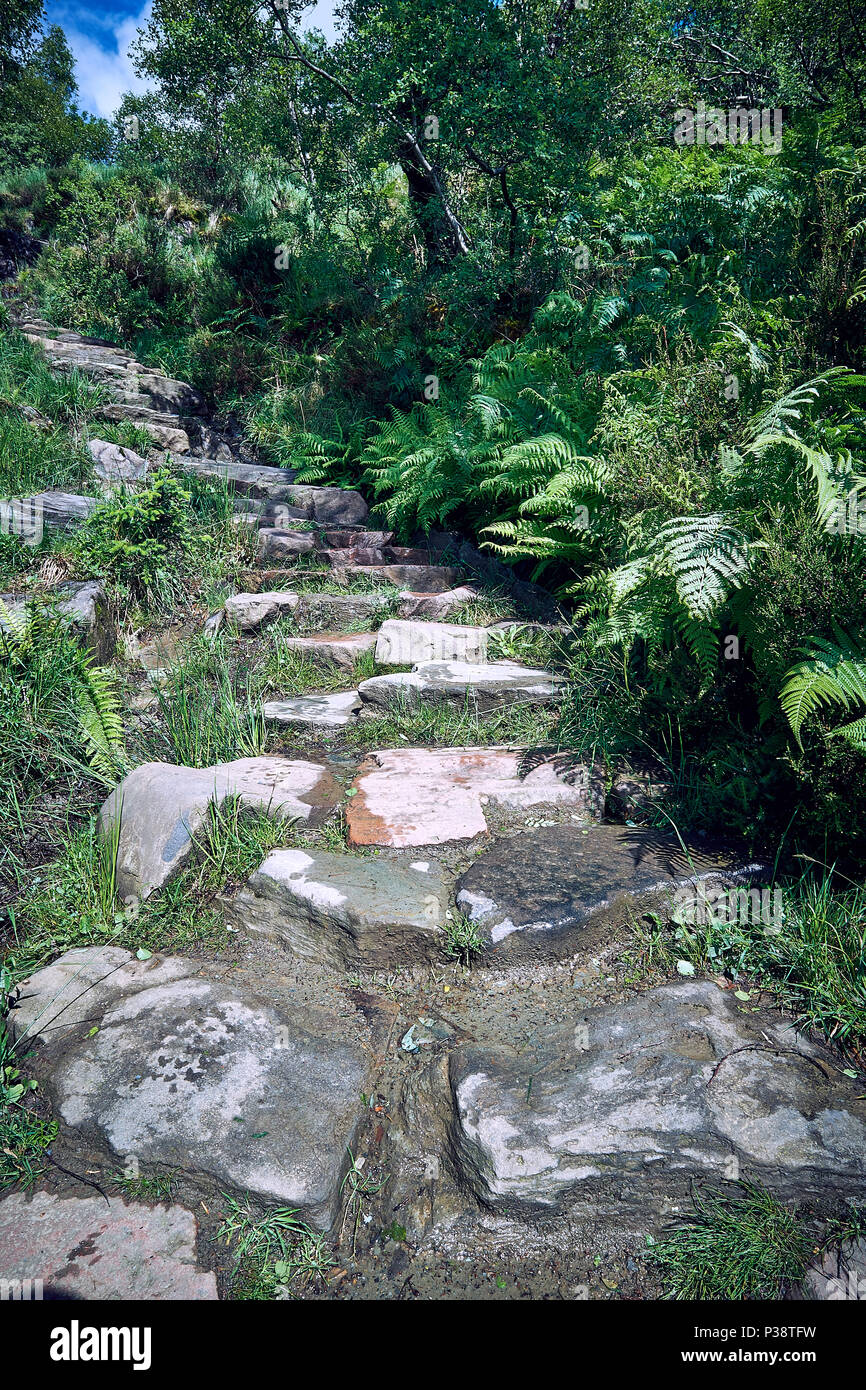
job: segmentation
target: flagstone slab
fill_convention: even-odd
[[[362,703],[358,691],[312,694],[282,700],[266,702],[263,706],[263,716],[267,722],[282,725],[294,725],[325,730],[341,728],[355,722]]]
[[[339,1211],[341,1183],[362,1112],[360,1093],[369,1087],[369,1026],[351,1009],[307,1003],[286,991],[278,1005],[240,982],[223,978],[224,966],[172,957],[170,979],[159,979],[160,958],[139,962],[129,952],[123,969],[101,979],[102,993],[91,1008],[96,1025],[41,1035],[30,1060],[59,1120],[89,1144],[108,1148],[120,1158],[179,1170],[210,1187],[227,1185],[266,1202],[292,1206],[304,1220],[327,1230]],[[38,972],[21,987],[34,1009],[50,1004],[55,980]],[[96,968],[101,948],[89,948]]]
[[[461,662],[480,663],[487,660],[487,632],[485,628],[435,622],[397,619],[387,619],[379,629],[376,646],[376,660],[378,665],[412,665],[423,662]]]
[[[805,1039],[783,1015],[745,1008],[712,981],[695,981],[653,988],[632,999],[577,1012],[572,1023],[549,1026],[520,1050],[506,1043],[452,1053],[451,1074],[455,1106],[454,1151],[464,1181],[485,1205],[529,1213],[578,1202],[584,1218],[611,1217],[644,1230],[656,1228],[701,1182],[720,1187],[728,1175],[763,1184],[783,1198],[851,1200],[866,1180],[866,1104],[860,1082],[846,1078],[831,1053]]]
[[[412,672],[392,673],[374,677],[360,683],[358,692],[367,703],[387,708],[400,707],[411,709],[428,702],[439,703],[444,701],[462,704],[468,701],[478,709],[490,710],[517,703],[542,705],[552,703],[560,697],[566,681],[550,672],[523,667],[515,663],[473,663],[456,660],[435,660],[417,664]]]
[[[0,1285],[9,1280],[33,1293],[34,1281],[40,1281],[40,1297],[49,1300],[121,1301],[217,1300],[216,1274],[199,1269],[196,1256],[197,1222],[193,1213],[178,1205],[152,1207],[101,1196],[63,1197],[39,1190],[31,1196],[17,1191],[0,1202]]]
[[[334,566],[336,572],[352,577],[356,576],[380,579],[401,589],[419,593],[438,593],[453,589],[459,577],[459,571],[451,567],[432,565],[406,565],[400,564],[366,565],[348,564],[344,567]]]
[[[500,841],[477,858],[458,881],[457,904],[478,927],[495,959],[545,958],[566,953],[597,938],[611,927],[620,926],[649,912],[675,908],[677,891],[688,885],[735,886],[769,881],[772,866],[731,850],[710,853],[696,844],[681,845],[677,837],[655,829],[606,824],[582,825],[567,823],[525,830]]]
[[[407,589],[400,593],[400,613],[402,617],[444,622],[464,605],[479,596],[476,588],[466,585],[439,593],[416,593]]]
[[[374,650],[376,645],[376,633],[343,634],[337,633],[322,633],[311,637],[292,637],[284,639],[284,647],[308,656],[312,660],[351,670],[358,658],[366,652]]]
[[[295,955],[341,970],[354,966],[381,968],[432,961],[440,958],[450,889],[440,866],[429,862],[412,866],[377,858],[286,849],[270,853],[227,909],[227,918],[239,928],[277,940]]]
[[[226,600],[224,606],[225,617],[229,625],[242,631],[255,630],[284,615],[294,613],[300,603],[299,594],[289,590],[277,590],[258,593],[244,593],[233,596]]]
[[[603,804],[603,779],[600,773],[583,765],[566,764],[551,755],[540,755],[527,763],[523,749],[495,748],[394,749],[371,752],[360,768],[346,812],[350,843],[404,847],[473,838],[488,829],[483,807],[489,803],[498,808],[522,809],[544,804],[567,807],[577,814],[598,815]]]

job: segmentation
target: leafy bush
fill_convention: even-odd
[[[111,498],[91,515],[76,535],[76,548],[84,563],[96,574],[112,576],[140,594],[156,587],[169,570],[171,557],[182,557],[189,552],[192,541],[190,526],[190,493],[170,469],[161,469],[150,476],[147,487],[135,494],[113,493]]]

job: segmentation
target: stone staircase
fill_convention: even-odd
[[[239,643],[290,622],[293,648],[346,677],[344,690],[280,691],[263,708],[277,740],[287,728],[309,745],[201,769],[149,762],[134,769],[101,808],[101,833],[117,839],[117,889],[132,914],[192,863],[210,812],[232,796],[286,825],[284,842],[220,903],[237,950],[230,958],[133,953],[108,944],[69,951],[24,982],[10,1019],[60,1123],[64,1169],[102,1173],[130,1154],[143,1170],[179,1173],[181,1200],[168,1210],[110,1203],[92,1252],[71,1272],[63,1254],[91,1216],[92,1196],[72,1187],[0,1201],[0,1277],[24,1268],[75,1297],[215,1297],[230,1286],[227,1260],[216,1248],[211,1210],[225,1191],[291,1207],[331,1239],[350,1273],[334,1297],[436,1297],[477,1286],[495,1268],[534,1297],[643,1297],[647,1283],[638,1261],[646,1239],[687,1208],[691,1191],[741,1176],[786,1197],[844,1204],[861,1196],[866,1172],[866,1108],[861,1085],[825,1045],[803,1036],[757,992],[716,978],[641,979],[632,955],[636,920],[766,883],[771,868],[739,854],[607,818],[605,770],[547,746],[378,746],[382,717],[438,703],[468,713],[555,704],[564,694],[561,673],[491,659],[494,627],[451,622],[478,592],[439,552],[393,546],[390,533],[363,529],[368,510],[358,492],[299,486],[283,470],[199,452],[208,427],[190,387],[157,379],[117,349],[70,335],[48,338],[42,323],[24,324],[61,371],[74,362],[120,391],[127,418],[187,436],[183,467],[224,481],[236,498],[238,523],[258,529],[260,564],[208,624]],[[168,1263],[163,1294],[121,1261],[119,1234]],[[482,954],[470,972],[447,954],[459,923],[473,927]],[[347,1244],[345,1202],[364,1174],[366,1205]],[[375,592],[335,591],[334,579],[374,575]],[[370,737],[360,755],[339,740],[359,722]],[[353,685],[352,666],[366,652],[377,673]]]
[[[107,422],[133,424],[149,433],[155,449],[170,454],[189,474],[221,482],[232,494],[238,523],[258,530],[260,559],[264,562],[308,554],[328,569],[350,577],[360,571],[419,593],[439,593],[453,586],[458,572],[422,548],[394,546],[392,533],[362,529],[369,509],[359,493],[338,488],[295,485],[292,471],[259,464],[243,442],[214,428],[202,395],[186,383],[160,375],[108,341],[54,328],[48,322],[20,311],[10,317],[20,332],[43,352],[51,369],[64,374],[76,369],[104,389],[107,398],[99,413]],[[146,480],[148,460],[104,441],[92,440],[90,450],[102,470],[101,479],[110,485],[134,486]],[[39,506],[45,528],[77,526],[98,504],[95,498],[48,491],[26,500]],[[306,523],[303,530],[292,526],[296,522]]]

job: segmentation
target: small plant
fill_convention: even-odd
[[[680,1224],[668,1238],[650,1249],[647,1259],[659,1269],[667,1286],[667,1297],[678,1300],[704,1300],[779,1299],[790,1285],[799,1282],[804,1275],[814,1246],[808,1231],[799,1218],[762,1187],[740,1182],[735,1193],[721,1191],[693,1197],[694,1214]]]
[[[298,1219],[295,1209],[284,1207],[273,1208],[261,1213],[257,1212],[249,1197],[241,1202],[225,1193],[227,1212],[217,1232],[217,1239],[235,1247],[234,1269],[236,1284],[247,1298],[285,1298],[323,1277],[335,1263],[323,1236]]]
[[[447,911],[444,927],[446,938],[444,950],[447,957],[458,961],[467,967],[485,951],[486,943],[476,924],[462,913]]]
[[[185,556],[191,546],[190,493],[169,469],[161,469],[153,475],[148,487],[135,494],[116,493],[88,519],[80,529],[76,538],[77,548],[83,559],[95,572],[111,576],[125,583],[139,596],[158,588],[175,555]]]
[[[379,1193],[387,1180],[387,1175],[379,1176],[372,1173],[364,1174],[362,1170],[365,1164],[364,1156],[357,1158],[347,1149],[350,1165],[341,1185],[341,1194],[346,1198],[340,1230],[340,1243],[348,1225],[351,1229],[353,1258],[357,1253],[357,1236],[362,1219],[370,1220],[364,1217],[364,1205],[369,1198]]]

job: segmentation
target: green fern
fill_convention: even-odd
[[[123,722],[120,702],[113,670],[105,667],[93,667],[85,660],[80,668],[80,686],[76,696],[77,716],[90,763],[96,773],[108,783],[113,784],[128,770],[123,745]]]
[[[801,731],[804,720],[824,708],[840,706],[847,711],[860,705],[866,705],[866,652],[860,642],[853,640],[841,630],[835,629],[835,643],[814,636],[802,659],[787,673],[780,694],[781,705],[796,739],[801,746]],[[833,729],[828,736],[842,738],[866,752],[866,718],[860,717],[853,721]]]

